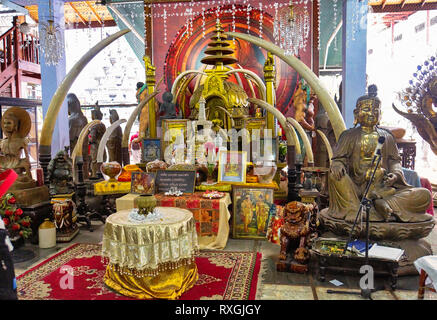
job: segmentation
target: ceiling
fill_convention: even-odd
[[[407,11],[430,10],[437,9],[437,0],[368,0],[368,4],[372,6],[374,12],[392,12]]]
[[[94,27],[109,26],[114,26],[115,24],[114,20],[111,14],[108,10],[106,6],[102,5],[96,4],[97,1],[66,1],[64,8],[64,16],[67,29],[74,28]],[[38,5],[30,5],[24,7],[28,10],[29,14],[34,21],[38,22]]]

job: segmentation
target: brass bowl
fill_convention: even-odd
[[[109,181],[113,182],[118,181],[114,178],[119,175],[122,169],[121,165],[117,162],[114,161],[114,162],[103,163],[100,169],[103,175],[109,176]]]
[[[150,196],[140,196],[135,199],[137,206],[139,210],[139,214],[147,215],[152,212],[155,208],[157,203],[156,198],[152,195]]]

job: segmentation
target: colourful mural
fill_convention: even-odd
[[[200,69],[205,66],[199,61],[204,57],[204,52],[213,34],[217,17],[217,8],[206,9],[204,15],[200,14],[194,18],[187,33],[186,18],[181,16],[172,18],[171,22],[167,21],[167,31],[168,43],[164,44],[164,30],[157,19],[154,20],[154,62],[157,67],[157,79],[164,75],[164,90],[170,90],[173,83],[179,72],[192,69]],[[246,5],[235,5],[234,15],[230,14],[232,5],[220,7],[221,14],[219,18],[225,31],[234,31],[261,37],[274,43],[275,39],[273,33],[274,12],[267,12],[263,11],[261,20],[261,11],[253,8],[250,12],[248,28],[248,15]],[[277,108],[285,114],[291,111],[291,100],[299,76],[287,64],[276,58],[277,78],[276,88],[277,94]],[[267,54],[265,50],[241,40],[234,39],[233,43],[239,65],[232,65],[233,69],[241,67],[253,71],[263,79],[263,67]],[[299,58],[307,65],[311,66],[311,41],[308,41],[308,46],[306,50],[301,50]],[[251,97],[249,85],[242,76],[244,88]],[[196,82],[192,81],[189,89],[192,93]],[[233,75],[232,81],[237,81]],[[259,27],[262,20],[262,28]],[[255,93],[259,98],[259,92]]]

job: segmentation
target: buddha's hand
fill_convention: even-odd
[[[341,162],[339,162],[333,161],[330,167],[330,172],[337,181],[338,181],[346,174],[346,170],[344,166]]]
[[[390,173],[385,177],[384,181],[384,185],[387,187],[392,187],[396,182],[398,178],[396,174],[392,173]]]

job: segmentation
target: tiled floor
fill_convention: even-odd
[[[339,291],[357,291],[359,282],[359,276],[354,276],[327,274],[325,283],[318,281],[316,275],[313,271],[307,274],[301,274],[277,272],[275,265],[279,250],[279,246],[266,241],[229,239],[225,251],[257,251],[262,253],[262,263],[258,286],[257,299],[262,300],[350,300],[363,299],[360,295],[352,294],[327,293],[328,289]],[[372,298],[376,300],[417,300],[418,276],[399,277],[397,291],[386,290],[373,293]],[[54,249],[41,249],[34,245],[26,244],[25,248],[33,250],[35,254],[35,259],[15,264],[16,275],[20,274],[54,254],[73,243],[59,243]],[[93,221],[93,233],[82,226],[80,232],[72,242],[85,243],[101,243],[104,226],[101,222]],[[437,254],[437,228],[426,238],[432,245],[434,254]],[[437,294],[428,291],[425,296],[425,300],[437,300]],[[376,278],[375,283],[376,287],[384,285],[389,288],[387,281]],[[344,284],[338,287],[328,282],[335,279],[340,281]]]

